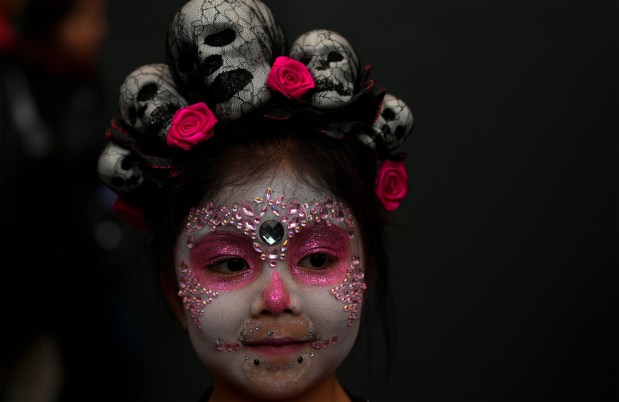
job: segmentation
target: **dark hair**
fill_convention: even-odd
[[[367,282],[383,325],[389,349],[389,336],[387,312],[387,258],[384,242],[384,232],[385,220],[383,210],[374,192],[374,184],[377,168],[376,153],[355,138],[336,139],[309,128],[285,121],[262,120],[253,121],[236,130],[220,128],[213,137],[190,152],[181,182],[160,205],[162,216],[156,224],[151,245],[157,261],[158,274],[163,286],[174,286],[170,290],[177,291],[174,264],[175,244],[184,227],[185,219],[191,207],[197,206],[205,198],[213,197],[220,187],[244,185],[260,178],[285,164],[291,168],[305,184],[329,193],[348,206],[357,222],[358,231],[363,248]],[[245,163],[248,159],[253,163]]]

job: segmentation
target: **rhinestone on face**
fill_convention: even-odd
[[[259,230],[259,236],[262,241],[270,245],[273,245],[278,243],[284,238],[285,232],[284,226],[279,221],[273,220],[268,220],[263,222]]]

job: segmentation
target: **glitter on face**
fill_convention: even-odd
[[[204,315],[204,307],[212,302],[213,298],[216,298],[218,295],[217,291],[207,289],[200,283],[186,263],[182,262],[180,270],[179,283],[179,290],[178,294],[181,298],[186,309],[192,317],[194,323],[199,331],[202,329],[200,320]]]
[[[275,376],[273,379],[276,382],[281,382],[283,385],[290,381],[296,381],[311,367],[314,354],[313,352],[299,354],[299,356],[286,363],[281,363],[275,364],[262,361],[258,358],[246,354],[244,368],[245,374],[248,378],[256,380],[262,376],[265,371],[274,372]]]
[[[338,336],[333,336],[333,337],[321,340],[318,340],[312,343],[312,347],[315,349],[324,349],[328,347],[328,346],[332,344],[332,345],[336,344],[338,340]]]
[[[354,255],[363,252],[350,210],[341,203],[295,176],[279,172],[243,186],[222,187],[211,199],[207,199],[188,214],[186,228],[178,239],[175,257],[179,281],[183,276],[180,271],[181,263],[185,261],[197,283],[207,290],[220,292],[216,302],[206,308],[197,305],[199,323],[188,327],[191,342],[203,363],[217,375],[245,389],[258,390],[261,398],[289,397],[306,389],[340,364],[351,350],[359,329],[359,319],[353,320],[352,300],[348,303],[342,290],[342,299],[334,296],[334,288],[344,286],[353,279],[349,271]],[[280,193],[264,189],[275,182]],[[197,320],[188,308],[186,314],[188,322]]]
[[[240,343],[236,342],[232,342],[222,341],[219,337],[215,342],[214,344],[215,348],[219,351],[226,351],[228,352],[241,350],[242,346]]]
[[[291,259],[291,274],[300,283],[313,286],[332,286],[340,283],[348,271],[350,244],[349,238],[343,229],[334,225],[323,227],[311,225],[291,239],[289,246]],[[331,261],[326,269],[310,269],[302,266],[311,255],[320,255]]]
[[[189,258],[194,274],[201,283],[207,284],[210,289],[225,292],[230,292],[246,285],[255,279],[260,274],[260,259],[252,246],[242,234],[236,233],[225,233],[213,233],[198,240],[190,252]],[[236,259],[247,265],[235,272],[229,271],[226,266],[229,259]]]
[[[329,195],[325,196],[323,202],[301,203],[294,201],[287,205],[283,196],[273,197],[270,186],[266,191],[264,197],[255,197],[253,201],[254,205],[247,203],[216,207],[213,202],[208,202],[205,207],[191,209],[188,215],[185,231],[187,248],[192,249],[196,243],[196,233],[208,226],[212,232],[227,226],[235,228],[253,240],[254,250],[259,253],[262,260],[269,260],[269,266],[275,269],[278,260],[283,262],[286,258],[286,250],[288,246],[288,240],[284,240],[286,233],[282,234],[282,229],[287,233],[288,239],[292,238],[310,223],[321,223],[329,226],[340,221],[345,227],[345,231],[351,240],[354,236],[354,221],[349,209],[343,203],[334,201],[333,197]],[[266,214],[275,215],[279,220],[266,219]]]
[[[349,327],[357,317],[358,307],[362,302],[364,290],[366,289],[366,285],[363,280],[364,274],[360,263],[360,259],[358,255],[354,255],[352,258],[352,264],[349,266],[347,275],[343,283],[331,289],[331,293],[335,296],[335,298],[344,304],[344,310],[349,313],[348,320]]]
[[[264,293],[263,297],[265,306],[270,313],[276,314],[280,314],[290,306],[290,297],[277,271],[273,271],[271,277],[270,283]]]

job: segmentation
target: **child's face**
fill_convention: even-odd
[[[349,353],[357,336],[364,289],[362,251],[354,219],[346,207],[326,194],[299,182],[294,176],[279,173],[270,178],[258,180],[247,186],[222,188],[214,200],[206,200],[189,214],[187,230],[178,238],[176,249],[176,271],[192,344],[202,362],[212,371],[216,378],[257,397],[268,398],[292,397],[307,390],[336,369]]]

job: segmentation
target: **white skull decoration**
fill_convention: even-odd
[[[274,19],[268,7],[258,0],[191,0],[176,14],[170,26],[168,37],[168,56],[177,78],[188,91],[204,92],[209,102],[215,105],[215,114],[223,120],[234,120],[262,105],[270,99],[270,93],[266,86],[266,80],[274,58],[282,53],[285,45],[283,32]]]
[[[98,173],[102,181],[108,186],[118,193],[126,193],[136,188],[143,182],[144,178],[143,173],[135,161],[129,150],[123,148],[110,141],[100,156],[98,162]]]
[[[325,109],[339,108],[347,104],[353,96],[360,70],[359,58],[351,45],[344,37],[335,32],[327,30],[315,30],[306,33],[299,37],[291,46],[290,57],[305,63],[314,78],[315,88],[311,102],[314,107]]]
[[[383,99],[381,112],[373,126],[374,131],[380,136],[385,147],[389,152],[400,146],[411,132],[413,127],[414,120],[412,112],[408,106],[401,100],[390,94],[386,94]]]
[[[178,109],[187,106],[187,101],[176,89],[169,66],[165,64],[151,64],[139,68],[132,72],[125,80],[120,89],[118,104],[123,120],[140,134],[156,135],[164,141],[173,116]]]

